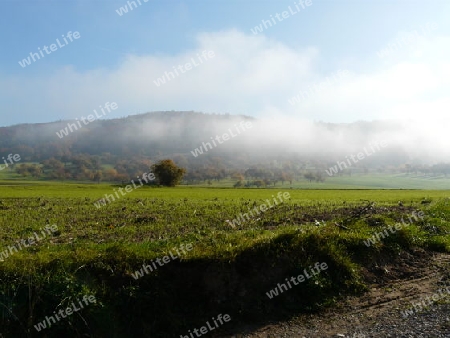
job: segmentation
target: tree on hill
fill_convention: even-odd
[[[173,187],[180,183],[183,177],[186,172],[186,169],[179,167],[170,159],[165,159],[167,160],[162,160],[156,164],[152,165],[152,171],[161,185]]]
[[[96,170],[93,176],[93,180],[97,182],[99,184],[102,178],[103,178],[103,174],[101,170],[97,170],[97,172]]]
[[[34,164],[30,164],[22,163],[16,170],[17,173],[25,177],[27,176],[31,176],[35,178],[39,178],[40,177],[42,173],[42,169],[40,165]]]
[[[315,179],[315,175],[313,173],[309,172],[308,172],[304,174],[304,177],[310,182]]]

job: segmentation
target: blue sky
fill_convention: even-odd
[[[151,111],[170,110],[190,110],[220,113],[245,114],[257,117],[285,116],[333,122],[350,122],[358,120],[423,118],[448,113],[450,86],[450,3],[445,0],[412,1],[404,0],[375,1],[313,0],[303,9],[297,1],[230,1],[180,1],[140,0],[141,5],[120,15],[115,11],[127,5],[127,1],[10,1],[0,0],[0,39],[3,51],[0,55],[0,90],[1,126],[79,118],[108,102],[116,102],[119,108],[105,117],[113,118]],[[18,62],[54,42],[69,32],[79,31],[80,38],[23,67]],[[204,50],[213,51],[215,56],[158,86],[155,82],[175,66],[186,63]],[[258,24],[297,5],[301,10],[257,34],[251,32]],[[382,49],[389,51],[380,57]],[[410,40],[398,40],[407,36]]]

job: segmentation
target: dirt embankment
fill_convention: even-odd
[[[336,307],[320,314],[308,315],[301,315],[289,321],[256,327],[242,327],[242,334],[225,335],[221,337],[250,338],[274,338],[289,337],[296,338],[337,337],[450,337],[450,254],[432,254],[419,250],[411,253],[402,253],[395,262],[383,261],[374,262],[373,266],[363,270],[365,280],[370,286],[370,290],[362,296],[349,298],[342,302]],[[409,312],[405,317],[405,310]]]

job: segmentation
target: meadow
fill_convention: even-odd
[[[367,287],[360,270],[380,257],[396,257],[400,252],[420,248],[431,251],[450,252],[450,209],[447,190],[301,190],[278,186],[271,189],[245,189],[193,187],[161,188],[146,187],[134,190],[118,200],[100,208],[94,207],[94,202],[119,187],[106,184],[77,184],[17,181],[11,187],[11,181],[4,181],[0,188],[0,252],[9,252],[0,263],[0,332],[6,337],[59,337],[64,334],[73,337],[126,337],[130,336],[177,337],[220,313],[229,313],[233,321],[222,329],[230,332],[239,323],[287,318],[295,313],[318,310],[332,305],[342,297],[363,293]],[[264,294],[287,277],[297,274],[317,262],[327,262],[329,268],[300,287],[271,300]],[[41,332],[35,330],[34,325],[57,310],[88,294],[96,295],[97,303]],[[425,217],[369,247],[363,241],[417,211],[423,211]],[[190,242],[193,249],[137,280],[132,275],[147,264]],[[230,222],[239,215],[274,199],[278,192],[289,193],[289,199],[237,225]],[[58,230],[33,244],[15,251],[8,248],[40,231],[47,225],[56,225]]]

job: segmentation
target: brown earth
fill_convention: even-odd
[[[437,316],[439,320],[433,320],[425,319],[425,323],[416,324],[425,326],[424,332],[432,332],[427,330],[432,327],[435,333],[411,335],[404,334],[405,329],[402,325],[408,327],[414,325],[406,321],[401,311],[412,307],[411,302],[419,302],[450,285],[450,254],[427,253],[421,249],[410,253],[402,253],[394,263],[377,261],[371,268],[362,271],[365,280],[371,289],[361,297],[348,298],[329,309],[319,314],[305,314],[297,316],[286,322],[267,324],[260,326],[244,326],[233,332],[243,332],[238,334],[220,336],[230,338],[268,338],[291,337],[295,338],[326,337],[450,337],[450,309],[448,305],[450,297],[448,293],[426,310],[414,315],[419,315],[432,309],[432,318]]]

